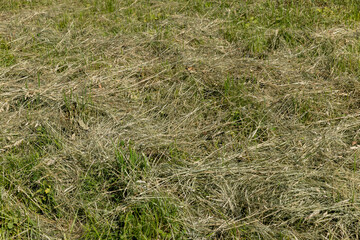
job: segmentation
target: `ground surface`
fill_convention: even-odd
[[[219,1],[75,0],[0,0],[0,239],[357,239],[360,232],[360,174],[359,170],[360,136],[360,6],[356,0],[277,0]]]

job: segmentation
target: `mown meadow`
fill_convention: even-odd
[[[0,0],[0,239],[293,239],[358,239],[360,232],[360,5],[359,0],[167,0]]]

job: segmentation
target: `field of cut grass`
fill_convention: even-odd
[[[217,0],[213,1],[199,0],[0,0],[0,239],[273,239],[358,239],[360,234],[360,5],[358,0]]]

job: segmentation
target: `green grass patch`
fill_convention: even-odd
[[[119,227],[119,233],[118,237],[125,239],[152,239],[156,238],[165,239],[182,239],[186,238],[185,230],[180,221],[179,223],[179,209],[172,203],[168,200],[164,199],[151,199],[142,203],[141,202],[127,209],[123,215],[120,215],[117,223]]]

